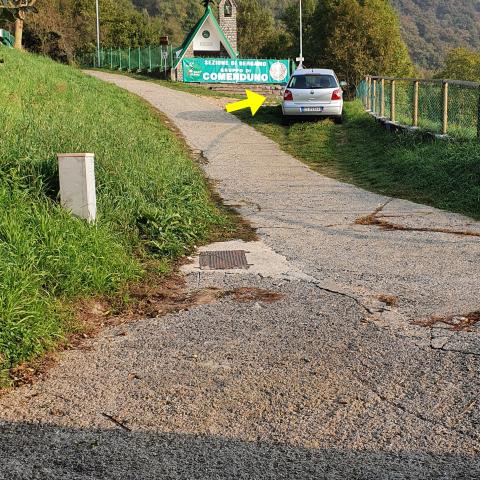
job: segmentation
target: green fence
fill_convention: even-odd
[[[14,45],[15,40],[14,36],[7,31],[2,29],[0,29],[0,45],[4,45],[9,47],[13,47]]]
[[[81,59],[82,66],[90,68],[105,68],[114,70],[137,71],[166,71],[170,69],[174,66],[176,58],[176,49],[171,46],[148,46],[146,47],[135,47],[123,49],[115,48],[105,48],[100,50],[100,55],[96,52],[83,55]]]
[[[357,98],[361,99],[367,111],[398,124],[416,127],[430,132],[462,138],[474,138],[480,136],[480,125],[479,121],[480,105],[480,84],[471,82],[448,80],[432,80],[368,76],[360,85],[357,90]]]

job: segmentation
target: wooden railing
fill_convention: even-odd
[[[359,94],[367,111],[392,122],[406,125],[416,128],[423,128],[444,135],[450,134],[454,136],[480,137],[480,84],[475,82],[441,79],[400,78],[395,77],[367,76],[359,90]]]

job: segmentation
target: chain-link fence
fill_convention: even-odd
[[[155,71],[167,71],[174,67],[176,56],[176,49],[171,46],[152,46],[121,49],[117,48],[104,48],[97,52],[85,54],[81,56],[80,61],[83,67],[94,68],[105,68],[113,70],[138,71],[146,71],[150,72]]]
[[[15,39],[13,35],[8,31],[6,30],[0,29],[0,45],[4,45],[8,47],[13,47],[14,45]]]
[[[399,124],[415,127],[428,131],[454,137],[471,138],[480,137],[480,84],[472,82],[448,80],[431,80],[379,77],[371,76],[362,81],[357,90],[357,98],[361,99],[366,109],[377,116]]]

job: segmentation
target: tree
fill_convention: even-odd
[[[366,74],[373,74],[391,76],[409,76],[413,74],[413,66],[406,46],[401,37],[398,17],[388,0],[319,0],[314,13],[311,18],[312,25],[311,30],[307,43],[307,56],[315,66],[323,66],[335,69],[342,78],[352,86],[356,86]]]
[[[476,82],[480,82],[480,53],[463,47],[451,50],[447,55],[444,68],[435,76],[441,78],[473,81]]]
[[[129,0],[102,0],[100,11],[100,31],[102,48],[117,47],[121,48],[143,46],[150,44],[158,44],[162,29],[159,21],[150,17],[146,10],[138,11]],[[78,28],[78,35],[82,35],[82,51],[93,51],[95,47],[95,3],[90,0],[69,0],[72,6],[70,14]]]
[[[25,18],[28,13],[39,13],[35,6],[38,0],[0,0],[0,10],[3,18],[15,22],[15,41],[14,48],[21,50],[22,48],[23,31]]]
[[[258,58],[262,57],[263,51],[267,44],[272,41],[275,31],[275,25],[274,20],[270,12],[263,7],[258,0],[242,0],[239,6],[238,24],[239,46],[240,56]]]
[[[289,41],[279,44],[280,49],[279,55],[293,58],[298,57],[300,45],[300,33],[299,2],[295,1],[288,4],[283,13],[281,20],[284,26],[283,34],[288,33]],[[303,22],[303,30],[304,52],[308,61],[313,60],[311,57],[316,48],[313,30],[314,26],[314,19],[313,17],[318,6],[318,0],[303,0],[303,12],[302,16]],[[282,33],[280,30],[278,34],[280,37]]]

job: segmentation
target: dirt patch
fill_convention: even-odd
[[[384,230],[401,231],[422,232],[441,233],[464,236],[480,237],[480,233],[467,230],[459,230],[443,228],[417,227],[410,227],[390,222],[391,221],[386,220],[387,216],[381,215],[382,211],[390,201],[382,205],[369,215],[358,218],[355,222],[356,225],[364,225],[377,226]]]
[[[55,88],[59,93],[63,93],[67,91],[67,84],[63,83],[60,83],[56,84]]]
[[[191,151],[194,158],[197,163],[204,166],[209,164],[209,161],[207,157],[205,156],[203,150],[193,149]]]
[[[211,303],[217,299],[220,294],[220,289],[209,288],[196,291],[190,293],[186,291],[186,286],[184,278],[177,275],[172,275],[168,280],[159,283],[151,282],[147,284],[143,283],[132,288],[129,292],[131,299],[130,303],[122,312],[118,317],[122,321],[128,321],[141,318],[152,318],[187,309],[197,305],[202,305]]]
[[[476,324],[480,322],[480,311],[476,311],[463,315],[437,316],[433,316],[429,318],[424,320],[420,320],[413,322],[416,325],[425,326],[423,327],[431,328],[438,324],[444,324],[449,326],[451,331],[472,331],[472,327]]]
[[[120,316],[120,318],[152,318],[192,308],[203,305],[211,304],[223,298],[231,298],[236,301],[241,302],[251,302],[258,301],[266,303],[272,303],[280,300],[285,296],[281,293],[252,287],[242,287],[231,290],[225,290],[214,287],[205,288],[191,292],[186,292],[184,280],[182,277],[177,277],[174,281],[157,289],[154,287],[140,288],[139,292],[132,292],[135,297],[135,301],[131,308]]]
[[[355,224],[358,225],[378,225],[377,220],[378,222],[378,216],[383,210],[391,201],[390,199],[389,201],[383,204],[378,207],[370,214],[359,218],[355,220]]]
[[[386,305],[391,307],[395,307],[398,305],[399,299],[397,296],[384,294],[381,294],[377,296],[378,300]]]

